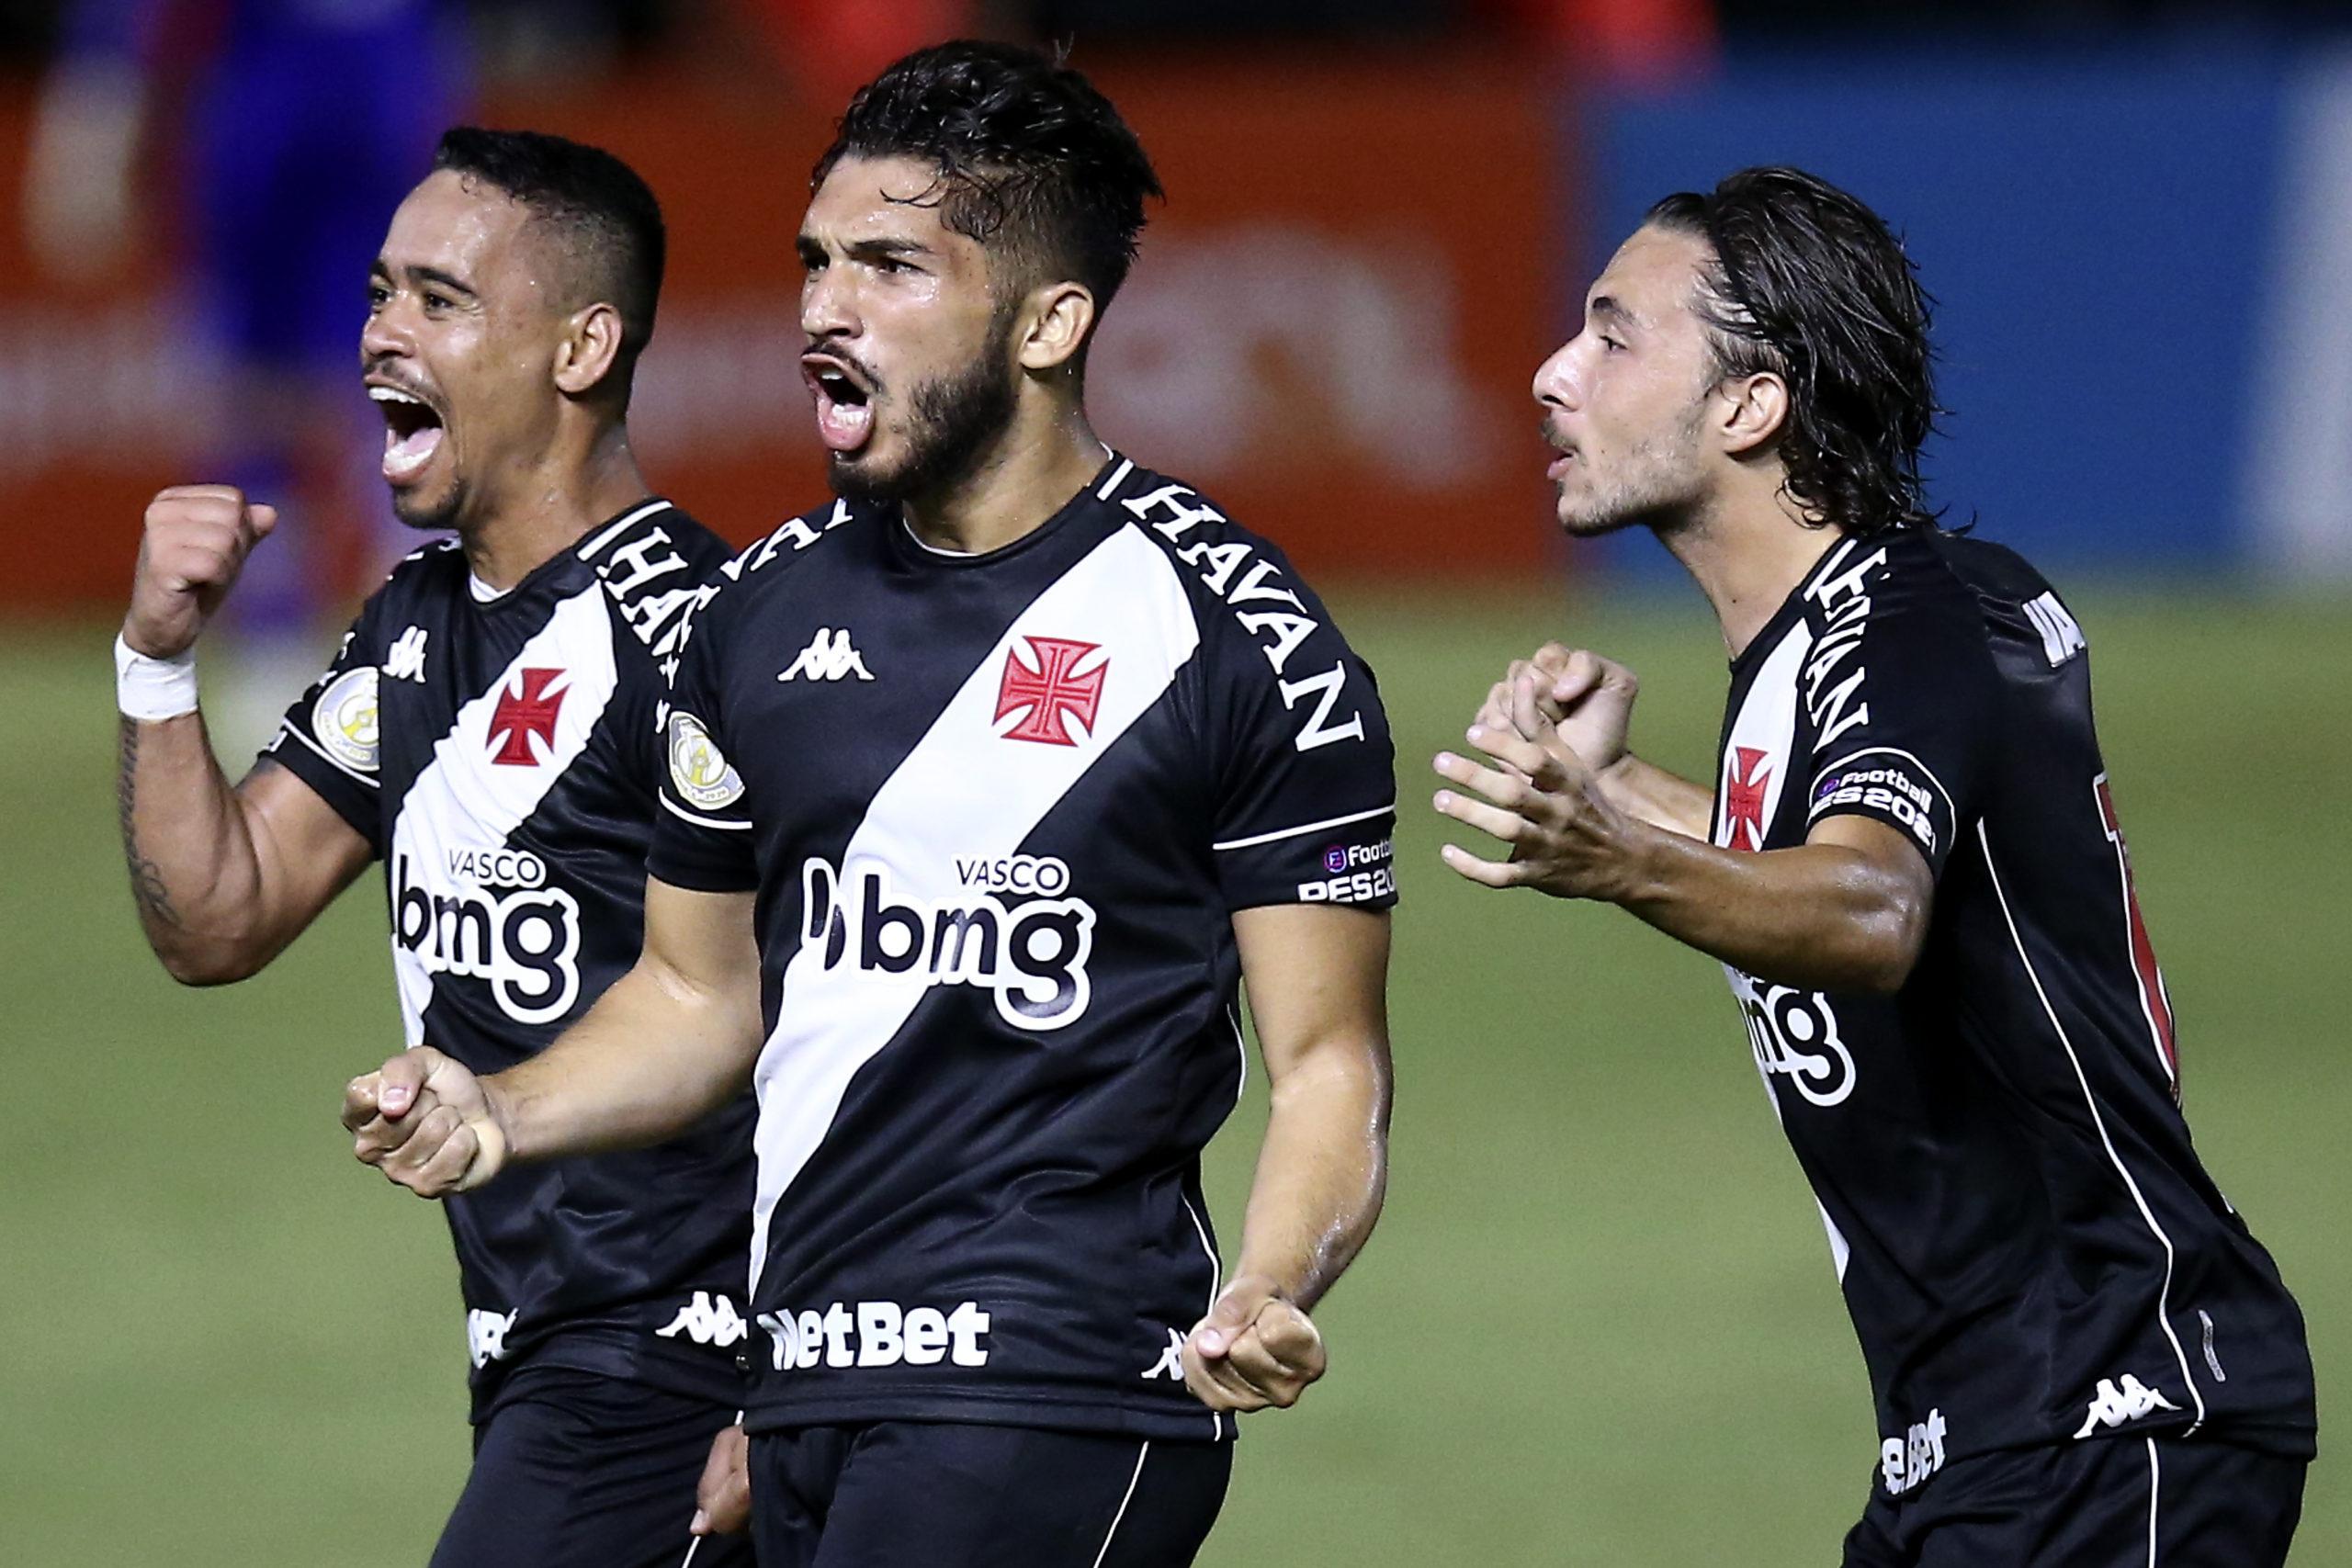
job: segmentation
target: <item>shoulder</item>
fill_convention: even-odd
[[[1105,493],[1128,526],[1159,548],[1194,604],[1204,643],[1243,640],[1257,645],[1276,675],[1286,672],[1293,658],[1312,645],[1328,644],[1338,653],[1346,648],[1323,604],[1275,543],[1232,520],[1216,502],[1178,479],[1138,468],[1105,482]]]
[[[1372,671],[1349,645],[1326,607],[1276,544],[1231,519],[1219,505],[1192,487],[1169,476],[1124,466],[1102,482],[1102,495],[1116,508],[1126,525],[1159,547],[1190,600],[1209,667],[1245,704],[1279,709],[1295,748],[1303,752],[1342,739],[1361,740],[1385,731]]]
[[[1804,590],[1808,613],[1823,643],[1864,635],[1873,647],[1930,642],[1949,653],[1989,645],[1984,605],[1975,586],[1947,555],[1948,545],[1973,543],[1940,532],[1905,531],[1841,540],[1814,570]]]

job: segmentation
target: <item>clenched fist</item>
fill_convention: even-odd
[[[1193,1393],[1214,1411],[1245,1411],[1294,1405],[1308,1384],[1323,1376],[1329,1359],[1320,1335],[1308,1314],[1275,1292],[1273,1281],[1261,1275],[1245,1275],[1232,1280],[1184,1342],[1181,1357],[1187,1382]]]
[[[277,525],[276,508],[248,502],[241,490],[226,485],[193,485],[166,488],[147,507],[130,606],[123,628],[123,639],[135,651],[152,658],[172,659],[190,648],[232,589],[252,550]]]
[[[355,1156],[378,1168],[388,1179],[424,1197],[436,1198],[475,1188],[489,1180],[504,1163],[509,1143],[484,1083],[460,1064],[428,1046],[420,1046],[387,1062],[379,1071],[353,1079],[346,1089],[341,1121],[355,1136]]]

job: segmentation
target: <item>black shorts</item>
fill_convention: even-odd
[[[2280,1568],[2299,1518],[2307,1461],[2219,1443],[2120,1437],[1977,1455],[1953,1461],[1909,1498],[1890,1498],[1880,1490],[1845,1542],[1845,1568]]]
[[[803,1427],[753,1434],[750,1447],[753,1529],[761,1568],[1182,1568],[1191,1562],[1221,1507],[1230,1470],[1229,1443],[1152,1440],[983,1425],[889,1421],[860,1426]]]
[[[747,1537],[690,1537],[697,1484],[716,1433],[735,1421],[735,1410],[627,1381],[571,1368],[518,1369],[490,1416],[475,1427],[474,1465],[431,1561],[432,1568],[682,1568],[692,1548],[691,1568],[750,1568],[752,1557]]]

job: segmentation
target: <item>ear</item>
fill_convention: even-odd
[[[1784,380],[1777,374],[1767,370],[1724,383],[1717,390],[1725,402],[1717,425],[1726,454],[1735,457],[1745,457],[1773,441],[1785,423],[1790,407],[1789,390]]]
[[[1096,316],[1096,304],[1091,290],[1076,281],[1063,280],[1035,289],[1024,302],[1025,329],[1018,335],[1020,365],[1028,371],[1049,371],[1069,363],[1085,343]]]
[[[609,303],[595,303],[575,312],[565,322],[563,334],[557,346],[552,376],[559,389],[572,397],[584,396],[605,380],[617,362],[622,341],[622,323],[616,309]]]

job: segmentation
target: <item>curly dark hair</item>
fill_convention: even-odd
[[[1713,254],[1702,271],[1701,309],[1724,378],[1773,372],[1788,383],[1792,405],[1778,443],[1789,492],[1814,518],[1856,535],[1937,527],[1937,514],[1925,505],[1918,456],[1938,415],[1928,331],[1932,304],[1899,240],[1875,212],[1850,195],[1797,168],[1772,166],[1744,169],[1723,179],[1711,193],[1680,192],[1652,207],[1645,223],[1703,238]]]
[[[1102,93],[1061,59],[1012,44],[960,39],[918,51],[898,61],[854,96],[832,143],[814,165],[812,189],[844,158],[912,158],[935,166],[940,180],[922,199],[938,203],[944,225],[992,249],[1007,265],[991,273],[1002,292],[1063,277],[1084,285],[1096,298],[1098,319],[1127,276],[1145,220],[1144,201],[1165,194],[1137,138]]]
[[[659,202],[642,178],[619,158],[601,149],[545,133],[461,126],[447,130],[436,149],[432,167],[483,183],[526,208],[557,236],[570,264],[574,307],[594,302],[612,303],[623,321],[616,384],[626,392],[635,364],[652,334],[665,264],[666,234]]]

